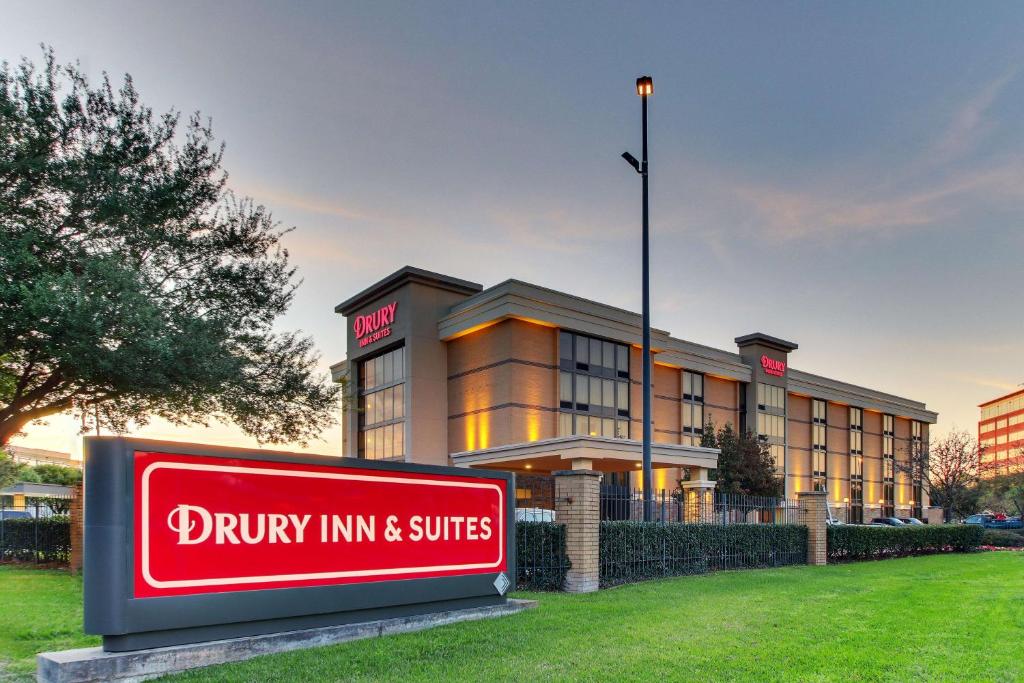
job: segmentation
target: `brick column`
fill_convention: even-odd
[[[812,492],[798,492],[798,522],[808,527],[808,550],[807,563],[811,565],[825,565],[827,560],[827,535],[826,514],[827,496],[826,492]]]
[[[931,525],[940,525],[945,523],[944,509],[940,506],[931,506],[925,509],[926,522]]]
[[[70,508],[70,559],[69,563],[71,573],[75,574],[80,571],[83,565],[84,517],[84,494],[82,484],[77,484],[72,489],[72,498]]]
[[[567,554],[572,566],[567,573],[564,588],[568,592],[595,592],[599,586],[599,535],[600,513],[600,487],[601,473],[593,470],[554,471],[556,522],[565,525]]]

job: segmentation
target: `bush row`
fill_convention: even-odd
[[[566,535],[564,525],[551,522],[532,522],[516,521],[516,543],[517,563],[516,582],[518,590],[562,591],[566,573],[571,565],[566,553]]]
[[[853,525],[828,526],[827,535],[828,557],[830,561],[838,561],[872,559],[944,552],[963,552],[977,549],[982,544],[983,528],[971,525],[939,525],[892,527],[878,527]]]
[[[981,544],[986,546],[1005,547],[1024,547],[1024,535],[1015,531],[986,529],[983,533]]]
[[[70,519],[65,516],[54,516],[47,518],[15,519],[0,520],[0,559],[45,562],[68,562],[70,557]]]
[[[664,523],[629,521],[605,521],[600,523],[600,583],[602,587],[656,578],[701,573],[714,570],[780,566],[806,563],[808,530],[802,525],[736,524],[727,525]]]

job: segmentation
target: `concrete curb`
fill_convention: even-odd
[[[89,683],[103,681],[141,681],[176,672],[224,663],[241,661],[260,656],[394,634],[412,632],[447,624],[505,616],[536,607],[537,601],[511,599],[504,605],[483,607],[304,630],[126,652],[105,652],[98,647],[37,654],[37,680],[41,683]]]

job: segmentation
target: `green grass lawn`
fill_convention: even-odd
[[[1024,673],[1024,553],[1005,553],[934,556],[834,566],[734,572],[650,582],[585,595],[541,594],[539,608],[515,616],[266,657],[187,673],[164,681],[496,681],[642,680],[755,681],[1020,681]],[[0,652],[14,659],[13,670],[24,671],[33,650],[80,646],[90,641],[77,633],[79,582],[60,574],[0,568],[0,591],[6,619],[8,600],[15,599],[13,634],[0,633]],[[50,616],[60,627],[47,627]]]

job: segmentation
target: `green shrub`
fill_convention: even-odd
[[[728,525],[663,523],[629,521],[603,521],[600,525],[600,586],[608,586],[655,578],[702,573],[713,570],[779,566],[806,563],[808,528],[797,525],[743,524]]]
[[[981,544],[986,546],[1005,547],[1024,547],[1024,536],[1011,530],[985,529],[983,533]]]
[[[566,573],[571,565],[566,553],[566,537],[564,525],[552,522],[532,522],[516,521],[516,548],[517,558],[516,585],[519,590],[562,590]]]
[[[11,560],[49,562],[68,562],[70,557],[70,519],[65,516],[55,516],[47,518],[9,519],[0,520],[0,559]]]
[[[936,525],[893,527],[879,527],[855,525],[828,526],[827,533],[828,556],[830,561],[874,559],[941,552],[963,552],[977,549],[982,543],[982,527],[971,525]]]

